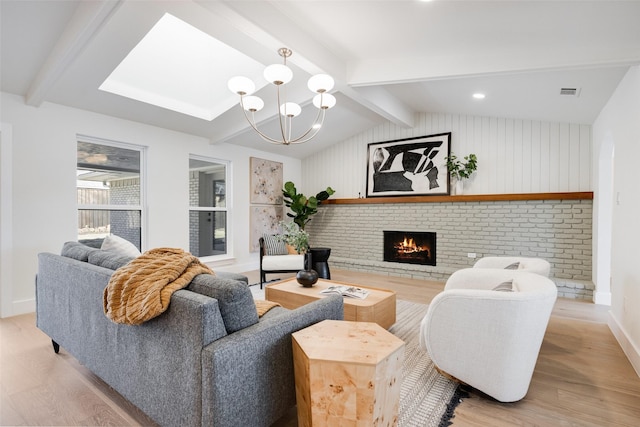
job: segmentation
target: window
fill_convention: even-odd
[[[131,242],[141,251],[142,245],[142,196],[141,177],[143,148],[85,137],[78,137],[77,145],[77,193],[78,215],[78,240],[102,238],[110,234],[115,234]]]
[[[229,198],[229,164],[225,161],[202,158],[192,155],[189,160],[189,184],[190,206],[189,224],[190,252],[197,257],[219,256],[228,254],[228,235],[229,226],[228,222]]]

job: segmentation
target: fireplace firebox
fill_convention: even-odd
[[[436,232],[390,231],[383,231],[384,235],[384,261],[391,262],[406,263],[436,266]]]

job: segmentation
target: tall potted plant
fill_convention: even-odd
[[[451,156],[445,157],[447,169],[451,177],[452,177],[456,180],[455,185],[455,194],[459,195],[463,193],[463,180],[469,178],[477,169],[477,159],[476,155],[472,153],[464,157],[464,161],[458,159],[454,153],[451,153]]]
[[[297,192],[295,185],[290,181],[284,184],[283,194],[285,205],[293,211],[293,213],[288,212],[287,216],[291,217],[295,223],[299,226],[301,230],[304,230],[306,224],[310,221],[311,217],[317,213],[317,207],[323,202],[336,192],[331,187],[327,187],[327,189],[318,193],[314,196],[308,198],[302,194]]]

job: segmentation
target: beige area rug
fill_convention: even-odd
[[[435,366],[424,349],[419,346],[419,336],[420,324],[429,306],[405,301],[397,301],[397,321],[390,331],[406,343],[398,422],[399,427],[428,427],[449,426],[455,408],[466,394],[458,388],[458,384],[442,376],[435,370]]]
[[[405,359],[403,365],[403,375],[398,422],[398,427],[432,427],[449,426],[454,410],[466,393],[459,388],[457,383],[442,376],[435,370],[435,366],[424,349],[419,346],[419,336],[420,324],[428,309],[428,305],[398,300],[397,305],[397,321],[390,331],[405,342]],[[252,286],[251,290],[255,299],[264,299],[264,290],[260,290],[258,286]]]

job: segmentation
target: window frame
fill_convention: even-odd
[[[226,212],[226,229],[225,233],[226,245],[226,254],[199,256],[200,261],[207,262],[224,261],[234,259],[233,253],[233,238],[232,213],[233,199],[232,166],[232,162],[228,160],[190,153],[189,160],[195,160],[224,165],[225,169],[225,207],[193,206],[189,202],[188,211],[190,216],[191,212]],[[188,173],[191,173],[191,167],[188,167]],[[191,241],[189,241],[189,246],[191,245]]]
[[[140,213],[140,251],[144,252],[147,246],[146,242],[147,228],[146,189],[147,169],[146,165],[147,151],[147,147],[145,146],[100,138],[81,134],[76,134],[76,148],[78,142],[82,142],[132,150],[140,152],[140,169],[139,174],[140,200],[138,205],[121,205],[99,204],[82,204],[78,202],[76,196],[76,223],[77,221],[77,214],[82,210],[132,211],[136,211]],[[76,172],[77,170],[77,148],[76,150]],[[78,187],[76,178],[76,192]]]

